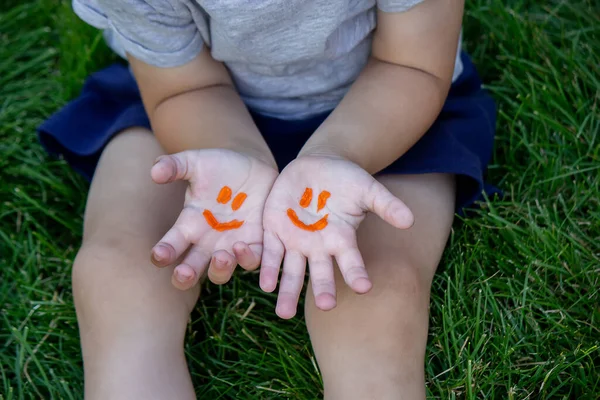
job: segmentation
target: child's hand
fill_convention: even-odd
[[[179,180],[189,181],[183,210],[174,225],[152,249],[152,262],[159,267],[171,265],[186,254],[174,270],[172,280],[175,287],[184,290],[193,287],[204,273],[209,263],[208,276],[213,283],[224,284],[229,280],[237,264],[248,270],[258,268],[262,252],[263,228],[263,210],[267,196],[277,175],[275,169],[252,157],[228,150],[211,149],[188,151],[159,158],[151,170],[152,179],[158,183],[167,183]]]
[[[398,228],[409,228],[413,223],[413,216],[408,207],[368,173],[357,165],[345,159],[326,156],[304,156],[298,158],[286,167],[277,179],[267,200],[264,213],[264,249],[260,277],[260,287],[269,293],[275,290],[281,262],[285,253],[276,312],[281,318],[290,318],[294,316],[305,276],[305,266],[308,258],[311,281],[317,307],[323,310],[330,310],[336,306],[336,294],[332,256],[335,258],[346,283],[357,293],[367,293],[372,287],[361,255],[357,246],[356,230],[368,211],[372,211],[390,224]]]

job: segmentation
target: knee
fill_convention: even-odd
[[[366,295],[377,302],[384,302],[387,304],[395,304],[404,307],[426,307],[429,300],[431,281],[431,274],[426,266],[404,260],[398,258],[394,260],[370,259],[366,259],[366,266],[373,284],[373,289]]]
[[[128,235],[115,235],[111,236],[94,236],[85,240],[74,261],[72,271],[72,285],[75,304],[79,312],[98,312],[116,314],[134,312],[144,312],[146,308],[158,307],[163,308],[169,303],[191,310],[197,297],[197,289],[184,293],[173,287],[170,281],[172,272],[170,268],[157,268],[150,261],[150,253],[151,245],[142,239]]]
[[[149,264],[150,246],[140,243],[139,239],[128,235],[96,235],[85,239],[73,263],[72,275],[74,288],[78,287],[103,286],[108,284],[112,286],[118,281],[125,282],[128,276],[132,277],[136,269],[135,264]]]
[[[135,292],[139,290],[139,286],[134,284],[127,277],[128,272],[136,261],[121,248],[125,243],[118,244],[114,241],[99,241],[87,240],[83,244],[73,262],[72,275],[72,286],[75,304],[80,317],[91,315],[101,308],[109,312],[108,308],[117,309],[126,301],[125,293],[129,292],[133,301],[137,296]]]
[[[316,309],[311,291],[307,292],[306,311],[306,318],[309,331],[314,328],[319,329],[323,319],[337,318],[346,322],[353,324],[357,317],[365,322],[365,328],[377,330],[383,324],[391,328],[396,325],[403,330],[408,326],[420,327],[426,325],[428,313],[431,280],[419,265],[395,260],[381,260],[366,259],[366,265],[373,283],[371,291],[365,294],[356,294],[344,283],[340,275],[336,276],[337,288],[337,307],[327,312]],[[345,315],[352,317],[345,321]]]
[[[167,268],[159,269],[150,263],[148,250],[135,241],[122,238],[113,240],[86,241],[79,251],[74,262],[72,272],[72,283],[74,300],[79,326],[82,332],[104,338],[109,338],[120,335],[137,334],[150,329],[157,335],[164,337],[177,333],[176,338],[182,337],[188,319],[198,297],[199,287],[183,292],[174,288],[170,281],[171,270]]]

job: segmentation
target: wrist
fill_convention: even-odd
[[[172,154],[187,150],[202,149],[225,149],[249,156],[277,169],[275,160],[262,136],[238,95],[230,87],[218,86],[181,94],[165,101],[155,109],[151,119],[151,123],[155,136],[167,153]]]
[[[183,140],[177,141],[170,137],[170,141],[165,143],[159,139],[159,141],[168,154],[173,154],[188,150],[219,149],[228,150],[254,159],[262,163],[267,165],[277,171],[278,169],[276,162],[272,154],[266,144],[262,147],[260,143],[254,143],[250,140],[239,140],[225,139],[221,137],[216,140],[198,140],[194,138],[193,140]]]
[[[315,156],[350,160],[351,162],[355,158],[348,149],[345,149],[339,146],[332,144],[311,144],[307,143],[300,151],[297,157]]]
[[[345,160],[358,165],[363,168],[364,160],[362,160],[360,156],[346,147],[330,143],[312,144],[307,143],[301,150],[297,156],[297,158],[308,157],[321,157],[340,160]]]
[[[267,154],[261,151],[257,150],[249,149],[245,148],[240,150],[233,150],[242,154],[252,158],[260,162],[261,163],[266,165],[274,170],[274,171],[279,172],[278,166],[276,162],[271,153]]]
[[[263,146],[259,143],[254,143],[250,140],[238,140],[234,141],[230,141],[220,144],[219,148],[227,149],[254,159],[272,168],[277,171],[278,167],[276,162],[269,148],[265,145]]]

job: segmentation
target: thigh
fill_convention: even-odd
[[[156,314],[157,308],[172,307],[174,303],[185,304],[187,313],[197,299],[198,288],[185,292],[180,292],[171,285],[172,268],[158,269],[150,263],[150,249],[173,224],[182,208],[186,184],[180,183],[159,186],[151,180],[150,169],[155,159],[164,152],[150,132],[139,127],[123,132],[111,141],[103,152],[92,182],[85,211],[83,241],[82,246],[75,261],[73,276],[74,295],[79,311],[94,309],[103,315],[112,314],[98,309],[103,306],[112,307],[121,303],[123,315],[138,309]]]
[[[307,324],[316,356],[324,378],[326,399],[357,399],[361,398],[390,399],[401,398],[398,393],[404,393],[409,398],[420,398],[424,396],[424,357],[427,334],[428,307],[431,282],[445,247],[453,221],[454,211],[455,185],[453,175],[388,175],[378,179],[409,206],[415,215],[415,225],[407,230],[396,230],[372,214],[368,216],[358,230],[358,242],[374,287],[368,294],[358,295],[348,289],[337,270],[338,306],[327,313],[315,308],[309,284],[306,303]]]
[[[91,185],[85,213],[83,243],[73,266],[73,289],[84,361],[86,398],[94,399],[147,398],[194,398],[193,389],[183,354],[183,342],[190,311],[197,300],[198,288],[185,292],[174,289],[170,279],[172,268],[159,269],[150,262],[150,250],[175,220],[182,208],[185,186],[181,184],[159,186],[150,179],[150,169],[155,158],[162,154],[162,149],[149,131],[136,127],[122,133],[109,143],[102,155]]]
[[[372,214],[367,217],[357,232],[359,247],[364,257],[372,266],[368,271],[374,280],[379,282],[383,289],[394,283],[393,277],[402,273],[395,265],[411,266],[415,273],[426,284],[430,284],[446,245],[454,218],[455,200],[455,179],[453,175],[435,174],[425,174],[423,175],[389,175],[378,178],[389,190],[405,202],[415,215],[415,224],[408,230],[397,230]]]
[[[172,224],[183,207],[185,184],[180,182],[167,185],[157,185],[151,179],[150,170],[156,158],[163,154],[163,150],[151,132],[141,128],[135,128],[126,131],[114,138],[103,151],[90,188],[85,213],[83,238],[84,244],[89,241],[111,237],[127,236],[153,245]]]

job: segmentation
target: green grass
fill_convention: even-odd
[[[474,218],[456,223],[443,263],[433,285],[430,332],[426,360],[428,396],[443,399],[600,399],[600,18],[600,3],[595,1],[469,0],[465,20],[466,45],[499,105],[498,140],[489,179],[504,188],[508,197],[485,204]],[[60,160],[48,159],[36,141],[35,127],[77,93],[86,75],[113,60],[97,32],[74,17],[66,0],[2,1],[0,8],[0,399],[78,399],[82,397],[82,372],[75,314],[70,289],[70,268],[79,243],[87,185]],[[199,397],[210,399],[315,399],[321,395],[322,385],[302,319],[279,321],[274,314],[274,297],[260,292],[255,274],[239,275],[227,287],[208,286],[192,317],[186,349]]]

